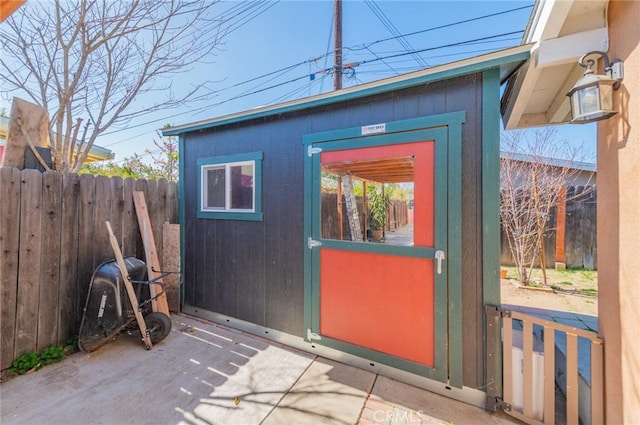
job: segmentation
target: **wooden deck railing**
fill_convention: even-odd
[[[573,327],[518,312],[487,306],[487,315],[500,315],[502,322],[502,400],[499,404],[507,413],[528,424],[556,424],[556,333],[561,332],[566,335],[566,424],[600,424],[604,423],[603,396],[603,342],[594,332]],[[580,337],[589,341],[590,351],[590,400],[582,400],[590,406],[580,406],[579,391],[578,341]],[[534,392],[535,374],[534,355],[543,357],[543,371],[536,371],[543,374],[543,417],[540,418],[535,406],[540,404]],[[522,379],[514,379],[513,373],[514,359],[514,343],[519,338],[514,338],[514,321],[517,329],[522,324],[522,348],[522,368]],[[514,393],[522,392],[522,405],[521,410],[514,407]],[[542,353],[534,351],[534,343],[535,339],[543,345]],[[534,326],[543,332],[539,335],[534,335]],[[591,414],[580,417],[580,410]],[[522,383],[522,388],[516,388],[514,384]],[[492,322],[489,316],[488,324]]]

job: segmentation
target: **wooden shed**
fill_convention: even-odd
[[[500,303],[499,262],[499,152],[500,86],[529,56],[529,46],[521,46],[339,91],[167,129],[162,133],[180,138],[180,215],[184,284],[181,301],[186,312],[362,367],[483,407],[487,385],[487,359],[484,305]],[[323,193],[332,188],[346,201],[346,213],[354,211],[352,180],[380,183],[396,183],[412,189],[412,221],[398,243],[368,241],[361,207],[354,218],[362,232],[348,231],[338,237],[326,233],[322,213]]]

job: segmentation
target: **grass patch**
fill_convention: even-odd
[[[591,270],[586,270],[582,268],[558,270],[549,267],[546,271],[548,286],[564,287],[566,289],[586,290],[585,294],[593,294],[597,293],[597,271]],[[542,281],[542,270],[538,268],[533,268],[531,272],[530,280],[533,285]],[[508,275],[517,279],[518,277],[517,269],[514,267],[504,267],[500,267],[507,270]]]

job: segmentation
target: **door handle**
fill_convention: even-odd
[[[435,253],[435,258],[437,262],[437,274],[441,274],[442,272],[442,262],[445,258],[445,254],[444,251],[440,250],[437,250]]]

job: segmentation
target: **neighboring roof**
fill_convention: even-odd
[[[176,126],[161,130],[164,136],[172,136],[203,129],[216,127],[232,123],[305,109],[363,97],[446,79],[452,78],[493,68],[500,68],[500,82],[505,81],[520,66],[529,58],[530,45],[523,45],[490,53],[389,78],[336,91],[296,100],[280,104],[259,108],[211,119]]]
[[[93,162],[107,160],[111,160],[115,158],[115,154],[110,150],[100,146],[94,145],[90,150],[85,162]],[[0,117],[0,146],[4,146],[5,141],[7,133],[9,118],[5,117]]]
[[[596,172],[596,163],[559,159],[560,158],[539,157],[527,154],[511,152],[501,151],[499,156],[504,159],[532,163],[540,163],[556,167],[566,167],[578,170],[593,172]]]
[[[578,59],[588,51],[608,51],[608,34],[606,12],[608,0],[537,0],[521,44],[532,44],[530,60],[511,77],[502,98],[501,110],[505,128],[512,129],[566,123],[570,121],[570,106],[566,94],[583,74],[584,70],[578,64]]]

